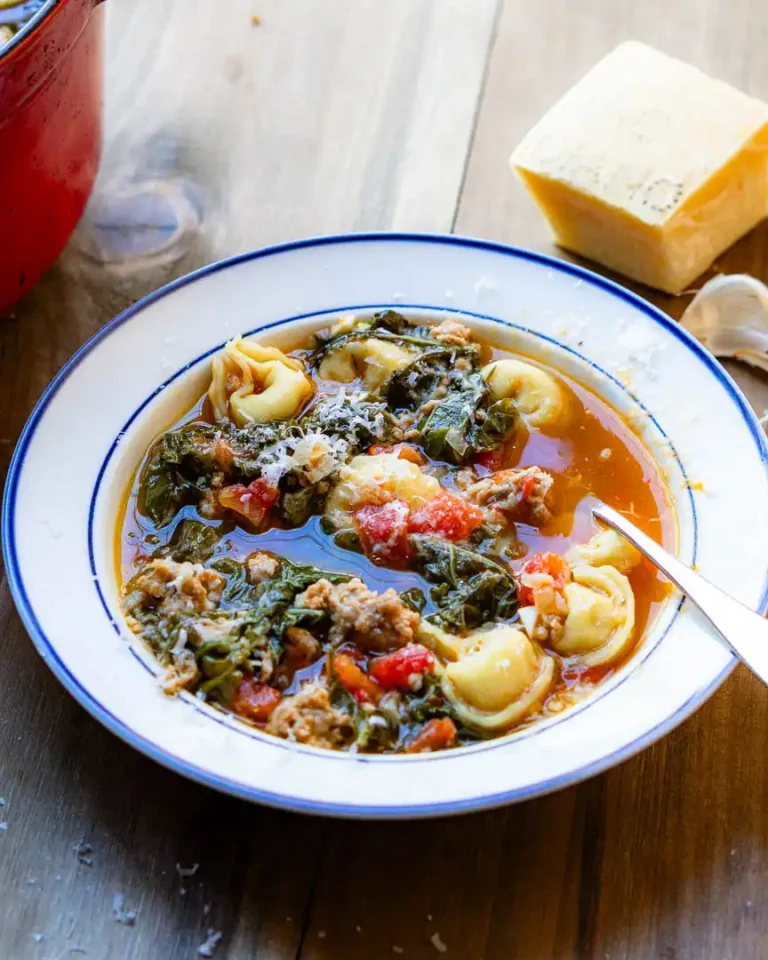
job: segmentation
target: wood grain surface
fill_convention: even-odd
[[[740,668],[696,715],[661,742],[612,771],[557,794],[494,812],[428,822],[367,824],[306,818],[245,804],[185,781],[137,754],[99,726],[59,686],[31,646],[3,583],[0,599],[0,838],[0,960],[192,960],[213,931],[222,935],[212,954],[217,960],[439,957],[486,960],[622,960],[757,960],[768,956],[768,699],[758,682]],[[78,234],[53,270],[0,327],[0,457],[4,471],[23,423],[47,382],[80,344],[116,312],[168,279],[218,257],[297,236],[361,229],[455,230],[552,252],[545,226],[507,167],[508,152],[540,114],[600,56],[622,39],[641,38],[768,99],[768,13],[763,0],[547,0],[107,0],[108,39],[105,156],[95,198]],[[763,225],[722,258],[718,268],[768,278],[768,226]],[[761,415],[768,404],[767,383],[742,369],[736,372]],[[688,301],[643,292],[677,318]]]

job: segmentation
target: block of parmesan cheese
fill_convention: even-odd
[[[550,223],[559,244],[631,278],[674,294],[684,290],[719,254],[768,215],[768,105],[636,41],[621,44],[602,60],[544,116],[515,150],[510,161]]]

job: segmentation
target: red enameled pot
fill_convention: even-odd
[[[48,269],[64,247],[81,216],[96,178],[101,148],[103,12],[97,8],[101,0],[51,0],[0,52],[0,315],[7,311]]]

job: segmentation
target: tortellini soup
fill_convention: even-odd
[[[390,312],[344,318],[288,353],[258,340],[235,338],[213,359],[207,393],[151,445],[137,471],[118,524],[119,577],[127,623],[158,658],[168,695],[185,690],[273,736],[315,747],[348,751],[423,753],[449,749],[504,735],[552,716],[583,700],[630,657],[667,593],[656,574],[618,533],[595,527],[589,506],[598,497],[624,512],[653,536],[663,540],[672,511],[662,477],[639,439],[615,411],[584,386],[535,361],[479,342],[457,318],[430,325]]]

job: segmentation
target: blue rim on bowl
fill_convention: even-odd
[[[544,334],[492,316],[455,308],[427,306],[422,304],[398,302],[397,308],[410,314],[419,312],[442,313],[469,319],[481,319],[514,329],[559,348],[575,357],[588,368],[593,369],[622,392],[626,393],[653,425],[668,446],[684,481],[692,520],[692,545],[688,563],[694,565],[698,558],[698,521],[693,494],[686,471],[672,442],[656,419],[632,391],[611,374],[575,350]],[[219,343],[185,364],[144,399],[122,426],[102,462],[91,496],[88,523],[88,543],[90,566],[94,587],[105,613],[118,636],[122,635],[120,624],[115,618],[99,582],[95,553],[95,524],[96,506],[104,477],[122,438],[145,409],[158,395],[200,363],[220,351],[225,343]],[[608,692],[620,686],[631,674],[625,673],[615,684],[599,688],[585,701],[550,719],[546,725],[536,724],[515,733],[516,738],[529,738],[566,720],[594,705]],[[252,727],[230,718],[189,694],[182,694],[185,703],[219,723],[224,723],[241,736],[260,737],[266,736]],[[367,314],[394,307],[391,303],[337,305],[331,312],[338,315]],[[636,651],[632,658],[634,666],[645,661],[671,628],[684,603],[681,597],[675,615],[655,637],[655,643]],[[325,310],[288,317],[246,332],[244,336],[275,329],[294,322],[326,316],[329,311]],[[506,738],[498,737],[463,748],[474,752],[491,750],[504,745]],[[413,762],[417,758],[406,754],[363,755],[357,759]],[[138,641],[130,649],[145,670],[156,675],[139,651],[144,649]],[[450,758],[450,752],[439,752],[418,757],[420,762],[426,760],[437,761]],[[344,752],[326,751],[326,759],[348,760],[350,755]],[[315,749],[277,740],[276,745],[290,750]]]
[[[100,703],[67,668],[45,634],[28,599],[19,566],[13,523],[18,485],[25,452],[46,409],[64,382],[96,345],[152,303],[197,280],[238,264],[304,248],[372,241],[441,244],[480,249],[535,263],[571,276],[631,305],[668,331],[694,353],[723,386],[739,410],[753,438],[763,464],[768,466],[768,444],[761,426],[741,392],[723,368],[691,336],[667,316],[636,295],[583,268],[547,256],[482,240],[443,235],[372,233],[321,237],[273,246],[213,263],[166,285],[132,306],[103,327],[68,361],[38,401],[22,433],[12,459],[3,499],[2,532],[4,557],[11,591],[24,623],[41,655],[62,683],[87,710],[123,740],[169,768],[205,784],[247,799],[304,812],[370,817],[429,816],[493,807],[545,793],[587,778],[635,754],[683,721],[710,695],[732,670],[736,659],[732,658],[712,682],[685,701],[674,713],[645,734],[595,762],[572,770],[567,774],[521,788],[460,801],[412,806],[361,806],[308,801],[303,798],[254,789],[251,785],[220,778],[193,764],[182,762],[135,732]],[[150,400],[201,358],[197,358],[160,386],[131,417],[132,421]],[[768,584],[758,606],[762,614],[768,609]],[[95,497],[103,473],[114,449],[114,444],[104,461],[94,492]],[[104,609],[115,624],[96,580],[95,581]],[[474,313],[478,317],[503,322],[496,317]],[[92,570],[93,558],[89,532]]]

